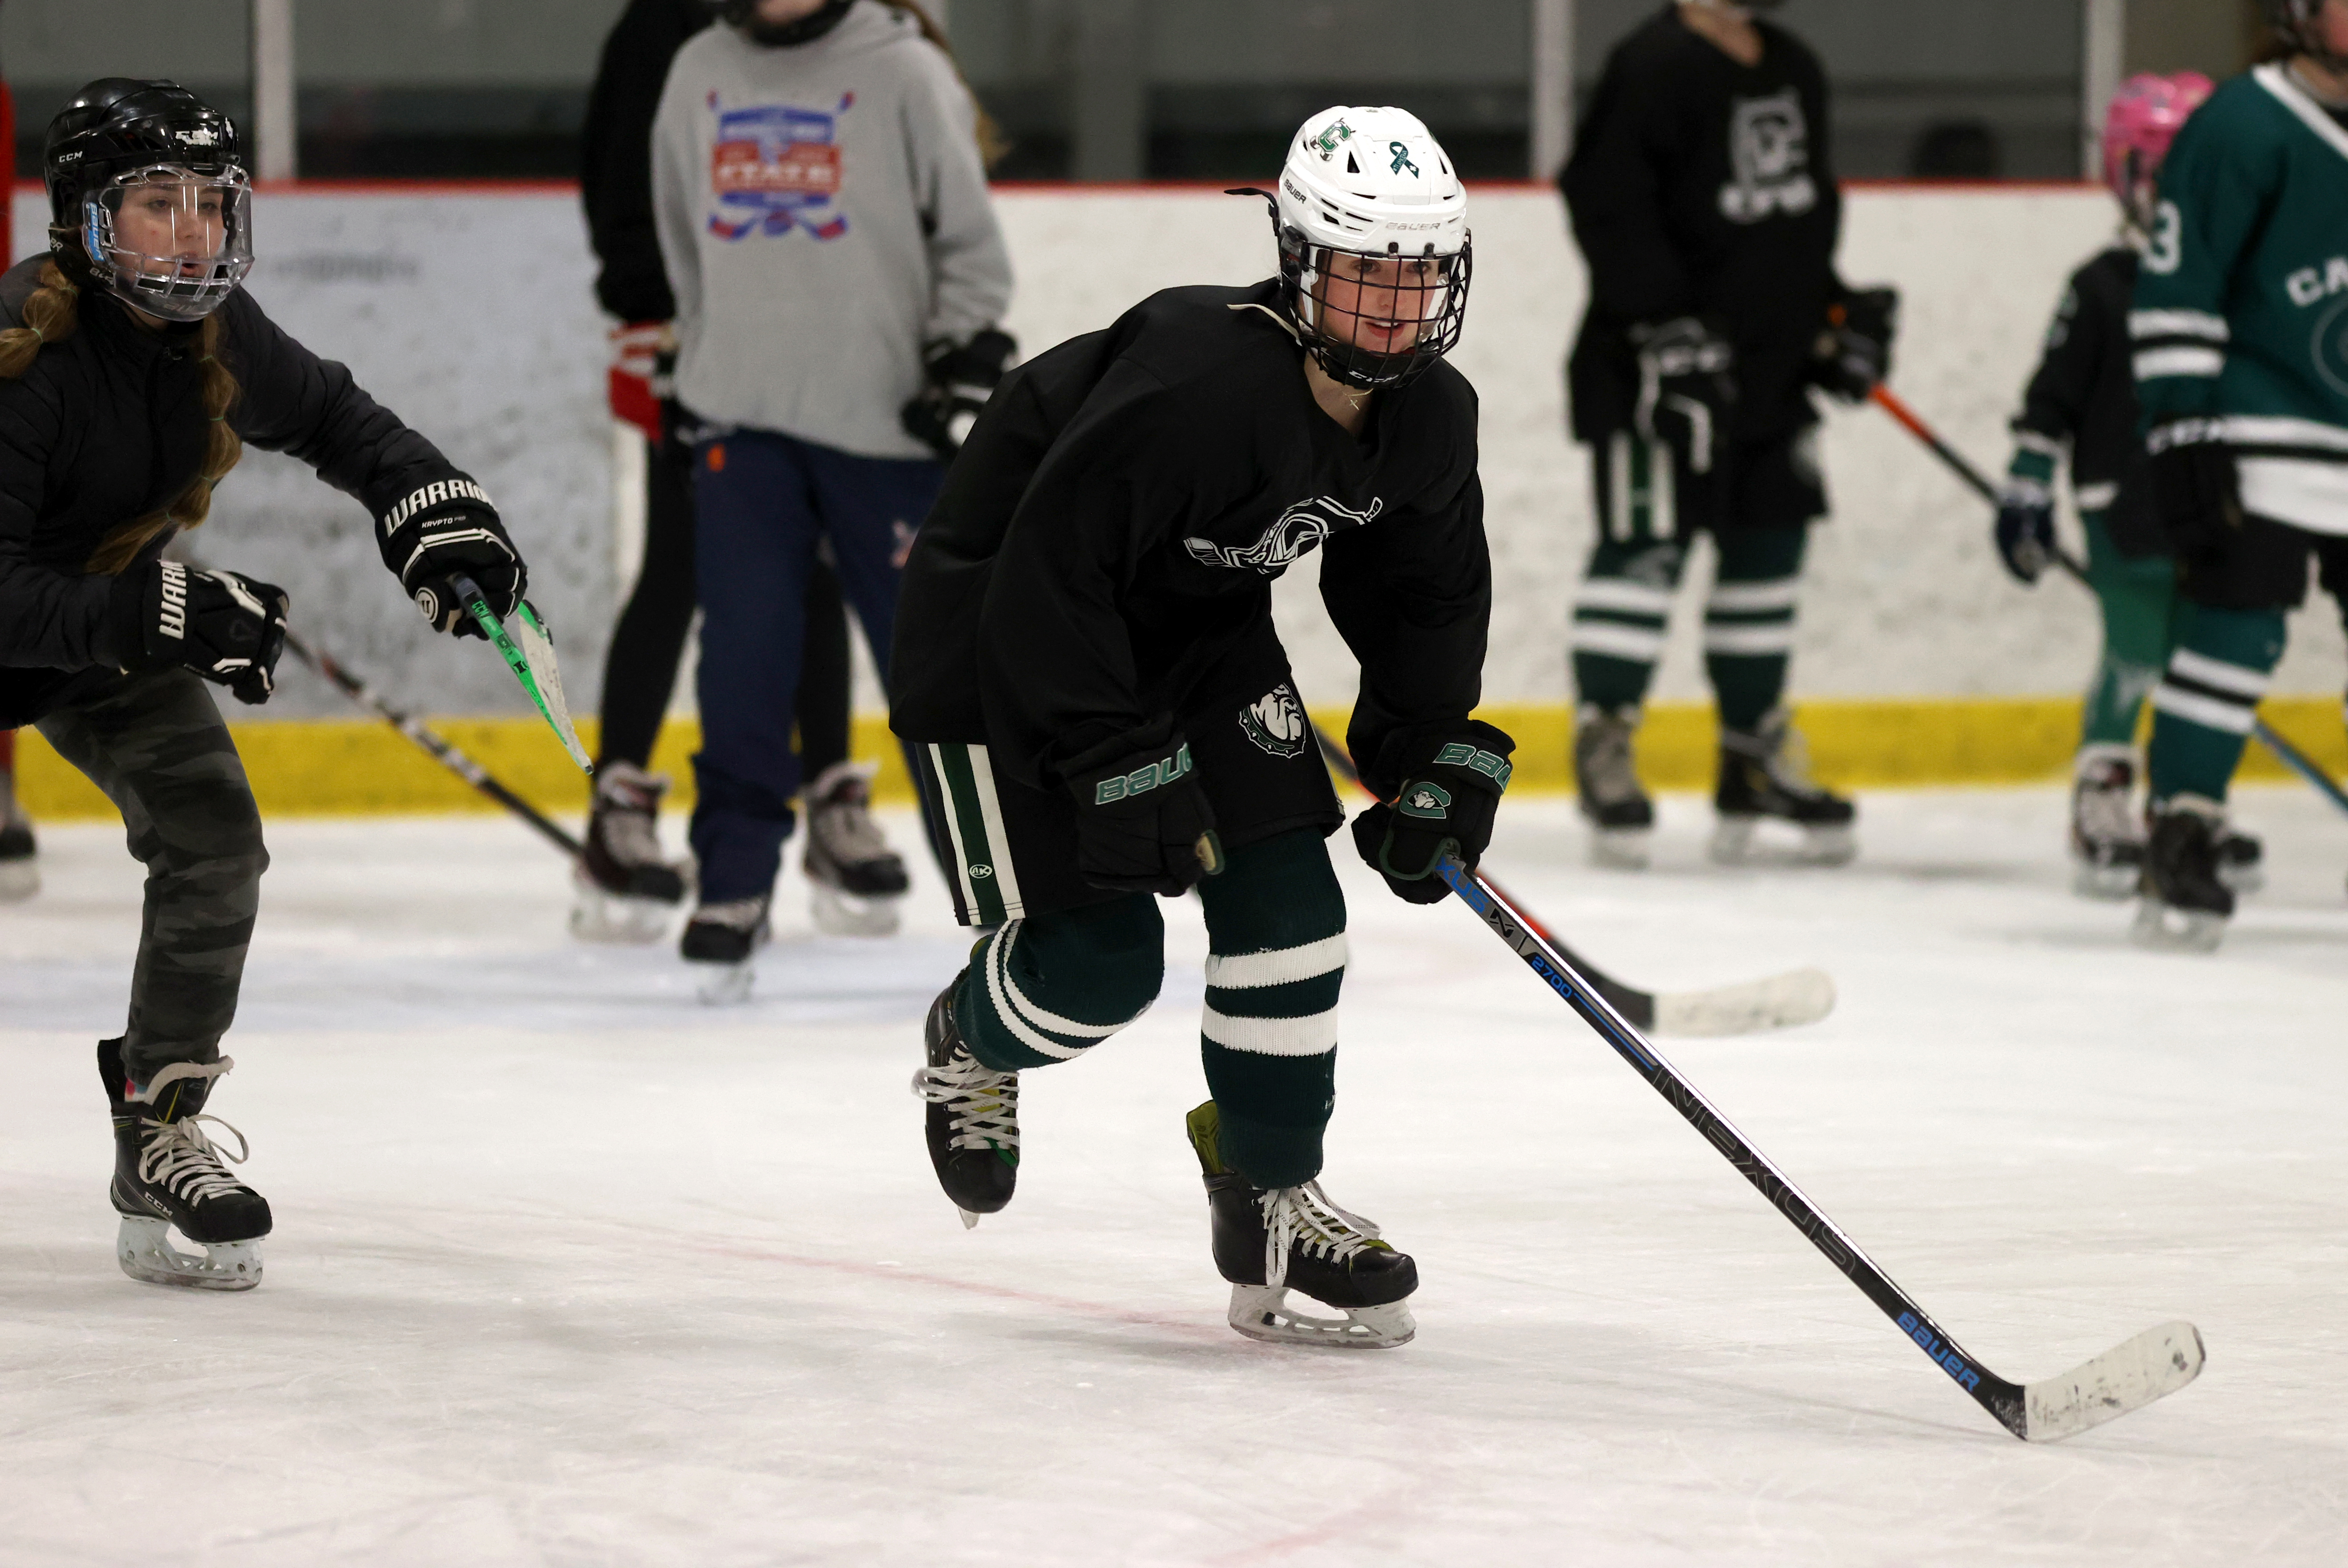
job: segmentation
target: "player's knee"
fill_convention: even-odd
[[[1163,923],[1153,897],[1136,893],[1100,904],[1009,922],[977,947],[955,1008],[957,1024],[974,1057],[997,1070],[1017,1070],[1072,1059],[1134,1021],[1155,999],[1164,981]]]

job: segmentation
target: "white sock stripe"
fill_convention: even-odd
[[[993,777],[987,747],[973,744],[967,748],[973,785],[987,835],[998,893],[1008,920],[1024,916],[1024,904],[1014,868],[1013,853]]]
[[[1210,954],[1205,965],[1205,980],[1208,986],[1230,989],[1259,988],[1303,981],[1344,968],[1350,959],[1346,934],[1343,933],[1300,946],[1240,954]]]
[[[1668,617],[1674,596],[1673,590],[1628,579],[1595,578],[1584,580],[1576,595],[1575,609],[1598,609],[1651,614]]]
[[[2348,533],[2348,463],[2302,459],[2245,456],[2239,462],[2241,500],[2246,512],[2291,524],[2309,531],[2334,537]]]
[[[1797,629],[1791,623],[1769,624],[1706,624],[1704,635],[1704,649],[1708,654],[1737,655],[1772,655],[1790,653],[1795,646]]]
[[[2156,710],[2213,729],[2238,735],[2249,736],[2254,726],[2255,709],[2182,690],[2164,683],[2155,688],[2149,700]]]
[[[1065,1060],[1079,1057],[1085,1047],[1066,1046],[1040,1032],[1023,1018],[1006,989],[1007,975],[1005,955],[1020,923],[1014,921],[1009,923],[988,942],[985,966],[990,996],[998,1017],[1022,1043],[1042,1055]]]
[[[2186,309],[2132,310],[2127,321],[2131,337],[2185,336],[2199,337],[2221,344],[2230,340],[2230,327],[2224,317],[2209,313]]]
[[[1659,659],[1666,644],[1664,632],[1618,624],[1577,621],[1572,625],[1570,645],[1575,652],[1588,652],[1650,664]]]
[[[1282,1057],[1310,1057],[1334,1051],[1337,1043],[1336,1008],[1302,1017],[1271,1018],[1231,1016],[1210,1007],[1203,1009],[1201,1029],[1206,1038],[1229,1049],[1252,1054]]]
[[[2058,459],[2063,456],[2065,449],[2063,441],[2036,431],[2025,429],[2017,429],[2012,432],[2015,445],[2023,449]]]
[[[1035,1004],[1021,988],[1008,968],[1009,954],[1021,922],[1011,922],[999,937],[1000,965],[1006,994],[1024,1019],[1035,1027],[1058,1035],[1096,1041],[1108,1037],[1130,1025],[1138,1016],[1106,1025],[1086,1023],[1060,1016]]]
[[[2172,653],[2168,668],[2171,673],[2202,685],[2255,701],[2265,695],[2271,682],[2271,674],[2228,663],[2181,646]]]
[[[1797,577],[1756,582],[1715,583],[1706,600],[1707,609],[1727,611],[1752,611],[1795,608],[1797,603],[1800,584]]]
[[[2116,482],[2106,482],[2075,488],[2075,495],[2076,504],[2082,511],[2097,511],[2109,508],[2116,499],[2120,486]]]
[[[2226,356],[2220,350],[2194,347],[2171,347],[2137,353],[2133,360],[2133,376],[2139,381],[2176,377],[2217,377],[2223,373]]]

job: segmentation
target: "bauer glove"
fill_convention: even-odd
[[[901,409],[901,419],[905,431],[930,447],[942,461],[951,461],[958,453],[976,418],[1001,381],[1016,345],[1010,335],[991,326],[974,335],[966,344],[958,346],[947,341],[933,342],[925,352],[925,387]]]
[[[1633,418],[1637,433],[1647,440],[1667,444],[1679,453],[1691,474],[1709,476],[1726,434],[1726,415],[1738,398],[1732,343],[1708,324],[1691,316],[1632,329],[1631,337],[1637,353],[1640,387]]]
[[[1382,874],[1395,895],[1414,903],[1437,903],[1453,890],[1436,872],[1437,862],[1448,851],[1472,871],[1489,843],[1498,803],[1512,772],[1513,738],[1490,724],[1471,720],[1405,731],[1386,740],[1376,776],[1402,779],[1391,804],[1382,801],[1365,810],[1353,822],[1353,836],[1364,860]]]
[[[385,562],[434,629],[459,636],[486,635],[462,603],[451,580],[458,575],[469,575],[481,590],[491,610],[502,620],[515,613],[527,588],[527,572],[486,491],[467,477],[457,475],[423,486],[394,505],[378,522],[379,546]]]
[[[1224,860],[1211,807],[1199,784],[1187,744],[1179,732],[1161,725],[1162,740],[1107,760],[1079,761],[1067,779],[1076,807],[1076,870],[1086,884],[1103,889],[1179,896],[1204,876],[1220,873]]]
[[[2224,440],[2217,420],[2187,418],[2151,429],[2147,439],[2147,470],[2151,506],[2170,549],[2180,556],[2198,553],[2244,525],[2236,457]]]
[[[1826,321],[1813,349],[1812,381],[1839,401],[1854,405],[1867,400],[1875,387],[1888,377],[1901,302],[1896,289],[1886,287],[1843,292],[1828,307]]]
[[[156,562],[127,571],[116,579],[109,605],[109,635],[118,664],[132,672],[180,665],[228,689],[245,705],[263,704],[273,692],[273,672],[283,647],[289,598],[281,589],[230,571],[195,571],[177,562]]]
[[[2042,481],[2017,475],[2009,477],[2000,494],[2000,506],[1994,526],[1994,542],[2006,569],[2024,585],[2034,585],[2054,558],[2056,547],[2052,494]]]

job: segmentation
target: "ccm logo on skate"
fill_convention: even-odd
[[[1962,1387],[1970,1390],[1978,1387],[1980,1376],[1921,1324],[1913,1314],[1903,1312],[1897,1320],[1899,1326],[1904,1331]]]
[[[1175,783],[1192,770],[1192,760],[1186,743],[1174,757],[1139,768],[1128,774],[1100,780],[1096,786],[1095,805],[1107,805]]]

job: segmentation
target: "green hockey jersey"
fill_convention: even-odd
[[[2243,504],[2248,512],[2324,534],[2348,535],[2348,131],[2280,65],[2268,65],[2226,83],[2179,132],[2163,168],[2157,217],[2142,262],[2130,319],[2135,378],[2147,428],[2205,418],[2239,457]]]

